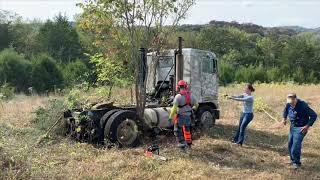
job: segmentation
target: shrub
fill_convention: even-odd
[[[27,89],[30,85],[30,77],[31,65],[29,61],[25,60],[23,56],[20,55],[12,49],[6,49],[0,52],[0,84],[10,83],[17,91],[26,91]]]
[[[81,84],[87,81],[88,79],[89,74],[89,70],[86,64],[79,60],[76,61],[68,64],[63,68],[63,75],[65,82],[66,85],[69,86],[75,85],[77,84]]]
[[[234,80],[234,68],[230,64],[223,62],[221,62],[219,66],[219,78],[220,84],[225,85],[226,85],[233,82]]]
[[[52,126],[59,120],[58,125],[55,126],[53,130],[54,134],[59,135],[64,135],[65,133],[65,129],[63,119],[63,112],[66,111],[66,107],[64,104],[63,100],[60,100],[54,99],[49,101],[48,105],[44,107],[40,107],[34,111],[35,115],[36,115],[33,121],[34,126],[39,129],[42,130],[47,130]]]
[[[247,82],[251,83],[258,82],[264,82],[268,81],[268,76],[267,78],[266,70],[261,66],[256,67],[254,66],[250,66],[248,67],[244,67],[238,68],[236,72],[235,73],[235,81],[240,82]]]
[[[63,86],[63,76],[61,72],[58,68],[56,63],[52,58],[45,54],[42,54],[32,59],[32,85],[38,93],[39,92],[52,91],[56,88],[62,88]]]
[[[11,86],[7,84],[3,84],[5,85],[0,86],[0,100],[6,100],[10,99],[14,97],[14,93],[15,91],[14,87]]]

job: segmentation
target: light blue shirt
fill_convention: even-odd
[[[252,95],[242,94],[244,95],[236,96],[232,96],[231,99],[238,101],[242,101],[243,103],[243,113],[253,113],[253,107],[254,99]]]

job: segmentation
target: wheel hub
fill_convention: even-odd
[[[207,111],[206,111],[202,114],[201,118],[201,122],[202,126],[209,127],[211,127],[213,124],[213,116],[211,112]]]
[[[133,143],[136,139],[138,135],[138,129],[137,125],[135,121],[130,119],[127,119],[120,123],[117,129],[117,138],[120,143],[124,145],[129,145]]]

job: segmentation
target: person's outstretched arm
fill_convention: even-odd
[[[247,102],[253,101],[253,97],[251,96],[236,97],[232,97],[234,96],[230,97],[230,99],[238,101],[249,101]]]
[[[234,95],[230,97],[233,98],[243,98],[244,96],[245,95],[240,95],[236,96]]]

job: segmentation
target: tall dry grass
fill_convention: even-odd
[[[29,126],[31,121],[33,117],[33,111],[40,106],[44,106],[48,101],[48,97],[37,96],[33,96],[17,95],[15,98],[6,102],[0,102],[0,122],[9,124],[20,128]]]
[[[303,169],[296,171],[291,170],[285,163],[288,159],[286,146],[287,140],[288,127],[281,129],[275,129],[271,128],[276,122],[261,112],[256,112],[254,120],[249,126],[244,147],[233,146],[230,142],[237,127],[241,104],[221,98],[220,105],[222,116],[210,133],[195,139],[192,151],[188,154],[182,153],[175,148],[173,136],[159,136],[160,154],[168,158],[168,161],[159,161],[145,156],[143,151],[147,144],[134,149],[98,149],[88,144],[76,143],[67,139],[59,140],[52,140],[37,147],[29,148],[43,132],[32,128],[26,119],[33,118],[30,114],[36,106],[45,104],[48,99],[41,97],[28,97],[3,104],[1,111],[1,123],[11,123],[10,127],[0,125],[0,142],[7,152],[12,152],[11,156],[15,158],[21,156],[25,159],[23,166],[25,177],[36,179],[320,179],[320,132],[320,122],[316,122],[314,126],[305,139],[302,158]],[[275,85],[262,84],[256,86],[256,98],[261,97],[263,101],[271,110],[271,114],[280,120],[286,94],[293,91],[297,93],[299,97],[308,101],[315,110],[320,113],[319,86]],[[242,92],[243,84],[220,88],[221,94],[238,94]],[[116,89],[116,96],[126,98],[130,97],[127,90],[123,91]],[[13,107],[18,107],[24,110],[19,110]]]

